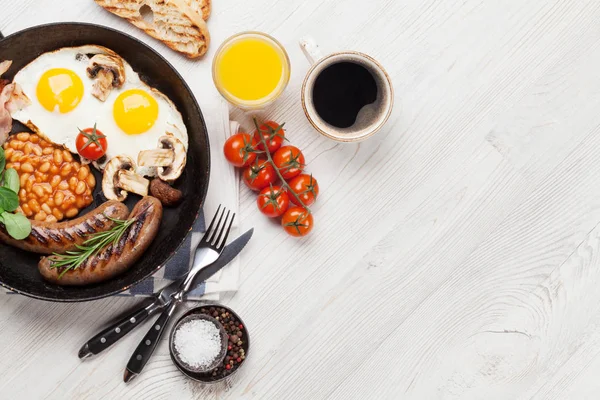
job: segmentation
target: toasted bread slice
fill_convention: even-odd
[[[208,30],[205,20],[209,18],[211,7],[211,0],[93,0],[98,4],[112,13],[127,20],[153,37],[161,41],[171,48],[191,58],[199,57],[206,53],[210,39]],[[152,12],[151,16],[141,15],[149,8]]]

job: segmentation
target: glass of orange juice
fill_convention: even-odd
[[[281,94],[287,85],[290,77],[290,62],[284,47],[273,37],[261,32],[248,31],[237,34],[229,38],[219,47],[213,61],[212,71],[214,83],[222,96],[234,105],[244,109],[257,109],[262,108],[271,103]]]

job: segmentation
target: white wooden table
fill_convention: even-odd
[[[304,241],[291,238],[257,212],[254,193],[241,189],[242,228],[256,227],[255,236],[244,255],[241,290],[226,302],[243,316],[252,333],[251,355],[229,391],[203,387],[184,378],[170,362],[165,340],[142,375],[127,386],[122,381],[123,366],[143,333],[139,331],[93,361],[79,362],[76,350],[104,322],[136,300],[115,298],[84,304],[53,304],[16,296],[0,296],[0,397],[10,399],[183,399],[187,398],[332,399],[595,399],[600,397],[600,118],[600,2],[552,0],[413,0],[315,0],[293,1],[259,0],[216,0],[209,25],[214,42],[206,59],[189,62],[96,6],[91,0],[0,0],[0,30],[6,34],[36,24],[58,21],[95,22],[120,29],[152,45],[173,63],[193,89],[201,105],[217,94],[210,80],[210,62],[218,44],[229,35],[248,28],[271,33],[286,45],[292,62],[292,80],[283,98],[263,115],[287,122],[289,138],[303,149],[323,192],[315,206],[317,228]],[[305,119],[299,103],[301,81],[308,67],[296,42],[303,35],[312,35],[324,50],[352,49],[367,52],[382,61],[393,79],[397,96],[395,112],[383,132],[361,145],[340,145],[317,135]]]

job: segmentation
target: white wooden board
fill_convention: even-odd
[[[143,374],[128,386],[121,381],[123,368],[143,332],[137,332],[107,353],[83,363],[76,358],[77,349],[106,321],[136,300],[113,298],[86,304],[52,304],[15,296],[0,296],[0,397],[31,399],[150,399],[197,398],[226,399],[600,399],[600,257],[600,28],[600,2],[549,0],[395,0],[215,1],[209,25],[214,43],[204,60],[188,61],[99,8],[90,0],[0,0],[0,30],[6,34],[36,24],[59,21],[93,22],[117,28],[150,44],[171,61],[189,83],[202,106],[210,104],[217,95],[210,78],[210,64],[217,45],[228,36],[242,30],[262,30],[274,35],[289,49],[293,76],[283,98],[259,115],[285,121],[291,141],[302,148],[322,190],[315,207],[316,229],[310,237],[300,240],[290,238],[257,211],[254,194],[241,187],[242,229],[255,226],[255,235],[242,257],[242,288],[226,302],[243,316],[253,338],[250,356],[231,388],[203,387],[184,378],[171,363],[165,340]],[[346,49],[368,52],[386,65],[396,89],[396,108],[385,129],[366,143],[347,145],[337,144],[317,135],[306,120],[299,103],[301,80],[309,67],[296,43],[300,37],[311,35],[325,52]],[[248,125],[250,116],[235,110],[233,116]]]

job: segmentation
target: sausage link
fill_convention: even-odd
[[[0,227],[0,241],[21,249],[31,252],[43,254],[62,253],[76,248],[76,245],[80,245],[87,239],[90,234],[108,230],[115,224],[109,218],[118,219],[123,219],[127,217],[129,211],[125,205],[117,201],[107,201],[92,211],[78,218],[69,221],[55,222],[39,221],[31,220],[32,229],[30,235],[26,238],[22,240],[16,240],[9,236],[4,227]]]
[[[157,235],[162,217],[162,206],[159,200],[150,196],[141,199],[136,205],[129,216],[129,220],[134,219],[135,221],[124,233],[116,245],[110,244],[98,253],[90,257],[78,268],[67,272],[59,278],[62,268],[52,268],[52,260],[48,257],[43,257],[38,264],[39,271],[46,280],[59,285],[72,286],[81,286],[101,282],[112,278],[128,270],[143,254]]]

